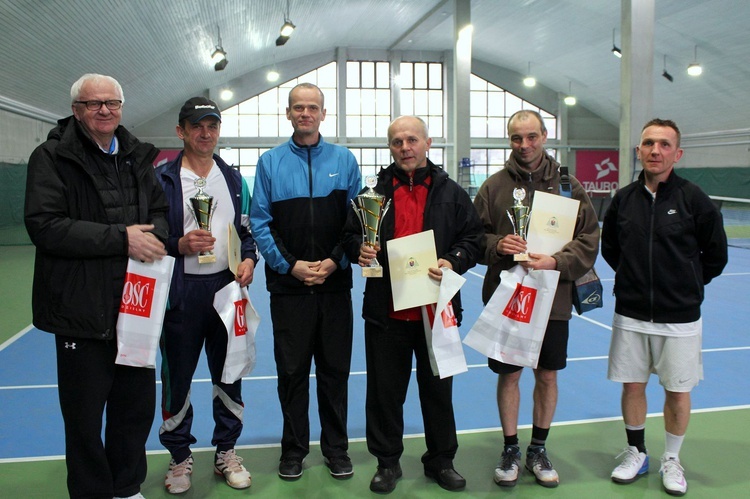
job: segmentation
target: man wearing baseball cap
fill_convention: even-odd
[[[243,287],[251,284],[257,258],[256,246],[249,230],[250,193],[247,184],[237,170],[229,166],[214,152],[220,135],[221,113],[216,103],[204,97],[193,97],[185,102],[180,111],[176,134],[184,142],[184,149],[174,161],[158,168],[157,176],[169,201],[169,237],[167,243],[168,254],[176,258],[162,338],[162,411],[164,420],[159,433],[161,443],[170,451],[171,459],[164,483],[168,492],[176,495],[190,489],[193,460],[190,448],[197,440],[191,433],[193,410],[190,400],[191,382],[201,351],[204,346],[213,386],[213,417],[215,422],[212,443],[216,448],[214,473],[224,476],[228,485],[239,490],[251,486],[251,477],[234,448],[242,430],[243,404],[241,394],[241,378],[230,384],[221,382],[227,350],[227,331],[213,305],[215,293],[235,279]],[[241,260],[235,276],[229,268],[227,226],[232,223],[241,239]],[[190,198],[210,197],[208,213],[211,232],[198,224]]]

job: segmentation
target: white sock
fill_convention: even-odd
[[[678,436],[672,434],[668,432],[665,432],[665,450],[664,455],[665,459],[673,458],[679,461],[679,452],[684,439],[685,435]]]

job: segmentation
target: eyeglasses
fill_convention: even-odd
[[[74,104],[84,104],[88,110],[93,111],[97,111],[101,109],[102,105],[104,105],[110,110],[119,110],[122,106],[122,100],[109,100],[105,101],[93,100],[87,101],[74,101]]]

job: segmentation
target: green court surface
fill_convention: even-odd
[[[663,449],[663,419],[657,416],[647,420],[647,441],[652,457],[649,473],[628,486],[610,482],[609,475],[616,462],[615,457],[624,445],[624,431],[621,421],[585,422],[553,426],[548,443],[549,455],[560,475],[561,484],[556,489],[546,489],[536,484],[529,473],[523,473],[516,487],[500,488],[492,480],[494,466],[500,451],[503,436],[496,430],[459,434],[460,447],[454,464],[467,480],[467,488],[460,492],[447,492],[423,475],[419,458],[424,449],[424,440],[420,437],[405,439],[406,450],[401,462],[404,474],[390,498],[472,497],[645,498],[668,497],[662,488],[658,470],[658,459]],[[279,447],[239,448],[238,453],[253,476],[253,486],[243,491],[230,489],[222,479],[213,474],[212,451],[196,452],[192,489],[178,496],[168,494],[162,485],[169,458],[166,453],[149,454],[149,474],[141,492],[148,499],[173,497],[196,498],[230,498],[247,497],[270,498],[291,497],[336,499],[378,497],[367,488],[377,463],[367,452],[365,444],[361,441],[351,443],[350,453],[355,467],[355,476],[348,480],[335,480],[328,474],[317,445],[312,447],[302,478],[293,482],[282,481],[276,475]],[[693,414],[688,434],[681,455],[689,486],[687,498],[748,498],[750,479],[743,465],[750,462],[750,408]],[[0,463],[0,496],[8,498],[63,498],[67,496],[65,488],[65,465],[61,457],[48,460]],[[531,438],[529,428],[520,431],[522,446]]]

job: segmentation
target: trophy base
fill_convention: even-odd
[[[214,263],[216,262],[216,256],[213,254],[199,254],[198,259],[199,264]]]
[[[375,267],[362,267],[362,277],[369,278],[373,277],[376,278],[383,278],[383,266],[377,266]]]
[[[530,261],[530,256],[526,253],[520,253],[514,255],[514,261],[519,262],[523,262]]]

